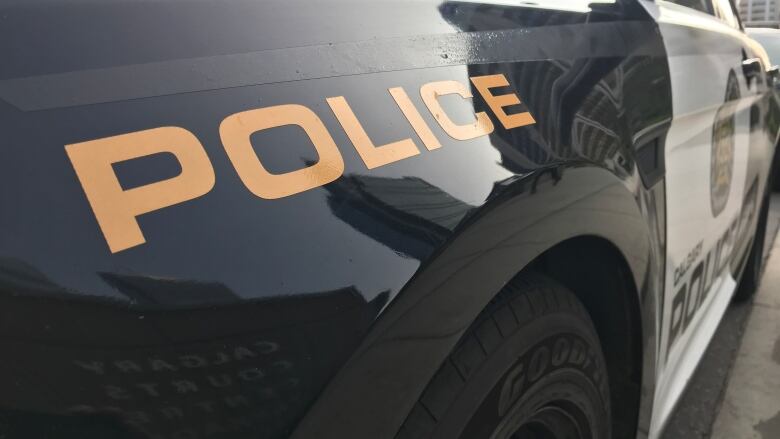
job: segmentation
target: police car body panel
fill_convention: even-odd
[[[0,167],[0,346],[10,360],[0,365],[0,412],[8,437],[242,438],[247,437],[392,438],[408,427],[415,404],[470,325],[520,271],[539,271],[578,293],[591,314],[608,366],[614,437],[657,437],[731,298],[749,255],[777,138],[776,109],[764,72],[768,67],[740,31],[719,18],[661,2],[618,1],[460,2],[381,2],[113,1],[12,1],[0,6],[0,127],[3,158]]]
[[[771,163],[776,136],[761,126],[760,115],[772,111],[768,81],[746,68],[752,64],[770,67],[766,53],[742,32],[736,15],[728,2],[713,2],[714,14],[661,1],[644,4],[659,24],[669,59],[674,119],[665,141],[666,174],[667,250],[663,319],[669,323],[662,326],[661,341],[662,351],[651,434],[660,430],[694,370],[727,307],[740,276],[739,265],[749,242],[755,215],[766,184],[767,163]],[[714,90],[725,90],[723,97]]]

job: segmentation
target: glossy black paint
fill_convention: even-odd
[[[8,360],[0,364],[0,413],[9,437],[45,436],[58,437],[393,437],[433,372],[480,310],[505,283],[543,252],[569,239],[589,235],[613,247],[630,269],[642,319],[645,382],[654,374],[656,300],[662,288],[664,230],[662,160],[646,159],[657,155],[671,112],[668,69],[661,39],[649,18],[632,2],[594,6],[578,12],[457,2],[262,2],[74,2],[14,2],[0,8],[0,127],[3,160],[0,175],[0,348]],[[216,172],[216,187],[203,197],[144,215],[139,220],[148,243],[111,255],[64,150],[64,145],[158,126],[181,126],[193,132],[204,146]],[[330,185],[278,200],[258,199],[243,186],[225,155],[218,133],[219,122],[231,113],[285,103],[302,103],[316,112],[335,139],[347,165],[343,177]],[[495,118],[491,136],[461,142],[449,138],[426,110],[416,90],[424,83],[503,72],[538,123],[506,131]],[[331,96],[345,96],[376,144],[411,137],[421,154],[368,172],[324,100]],[[280,128],[253,136],[258,155],[275,173],[296,169],[317,158],[304,136],[293,128]],[[130,187],[176,175],[180,171],[171,157],[153,156],[116,167],[123,185]],[[427,152],[386,91],[402,85],[444,146]],[[474,101],[446,97],[442,102],[455,121],[465,123],[486,106],[474,89]],[[325,51],[332,63],[324,69],[318,52]]]

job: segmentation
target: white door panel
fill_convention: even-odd
[[[713,16],[663,1],[644,5],[658,21],[668,56],[672,91],[673,121],[665,141],[667,241],[665,280],[653,419],[649,437],[657,437],[705,350],[729,302],[736,285],[728,266],[737,234],[748,175],[750,107],[755,98],[755,92],[748,88],[742,68],[745,47],[742,33]]]

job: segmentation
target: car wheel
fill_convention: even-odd
[[[468,439],[483,438],[508,439],[609,438],[611,434],[611,416],[607,370],[597,334],[588,313],[575,295],[554,281],[538,275],[522,275],[519,279],[513,280],[489,305],[466,332],[427,386],[397,435],[396,439],[427,438]]]
[[[739,285],[733,297],[733,301],[738,302],[743,302],[751,298],[758,289],[763,271],[764,259],[763,257],[768,219],[769,203],[768,190],[766,195],[763,197],[758,219],[756,231],[746,265]]]

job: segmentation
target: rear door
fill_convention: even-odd
[[[651,437],[659,432],[692,373],[728,304],[737,282],[731,268],[733,260],[740,258],[744,230],[752,219],[741,215],[744,204],[755,204],[755,179],[749,171],[751,109],[759,93],[763,68],[748,45],[730,0],[679,0],[674,2],[660,1],[645,4],[658,21],[668,54],[673,100],[673,122],[665,142],[667,209],[667,240],[665,293],[662,301],[658,372]]]

